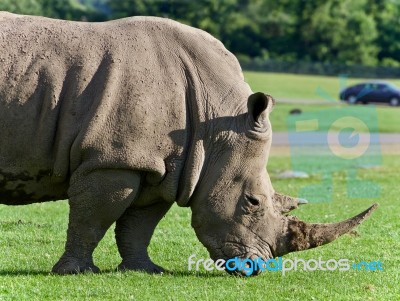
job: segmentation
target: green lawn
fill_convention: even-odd
[[[379,199],[348,199],[346,192],[346,179],[344,170],[333,175],[333,201],[329,203],[312,203],[297,210],[293,213],[309,222],[330,222],[347,218],[363,210],[376,201],[380,204],[378,210],[351,235],[345,235],[332,243],[316,249],[288,255],[284,258],[302,258],[306,260],[313,258],[336,259],[346,258],[352,261],[383,261],[384,271],[316,271],[312,272],[298,271],[289,272],[284,276],[278,272],[266,272],[257,277],[234,277],[221,272],[187,272],[187,259],[192,253],[207,259],[207,250],[198,242],[190,224],[190,209],[173,207],[157,228],[150,249],[151,257],[173,273],[162,275],[151,275],[135,272],[120,273],[113,270],[119,262],[112,230],[108,232],[95,253],[95,262],[104,272],[96,275],[60,276],[48,274],[51,267],[62,253],[67,223],[67,202],[61,202],[15,207],[0,206],[1,213],[0,222],[1,235],[0,240],[0,300],[397,300],[400,295],[398,268],[400,264],[400,220],[399,195],[398,184],[399,180],[400,158],[396,156],[386,156],[380,169],[363,170],[359,172],[360,179],[374,181],[382,188]],[[280,180],[272,178],[276,190],[294,194],[304,185],[317,179]],[[290,157],[271,157],[269,169],[272,176],[278,170],[290,167]]]
[[[362,111],[365,115],[367,120],[373,120],[372,131],[384,133],[400,133],[400,107],[391,107],[383,105],[379,106],[370,105],[366,106],[361,105],[351,106],[338,102],[336,97],[339,93],[341,83],[347,85],[358,82],[363,81],[362,79],[350,79],[344,81],[337,77],[312,76],[288,74],[249,72],[245,72],[245,77],[253,91],[262,91],[270,94],[276,98],[277,103],[271,116],[271,120],[274,131],[288,131],[287,125],[289,113],[292,109],[299,108],[305,113],[314,112],[317,114],[325,114],[329,111],[334,113],[339,110],[357,110]],[[278,101],[281,99],[290,100],[295,103],[288,104]],[[304,104],[304,101],[316,101],[318,104]],[[392,82],[400,86],[400,80],[389,80]],[[324,126],[319,130],[328,130],[330,126]],[[319,104],[324,102],[327,104]]]
[[[349,116],[359,116],[363,114],[361,119],[365,120],[370,132],[391,133],[400,133],[400,107],[379,106],[364,106],[360,105],[354,106],[349,106],[345,104],[341,105],[339,104],[329,105],[309,104],[305,105],[281,103],[277,103],[270,117],[273,129],[275,132],[289,131],[288,124],[290,116],[289,112],[294,109],[301,109],[303,113],[311,114],[315,117],[321,119],[325,119],[328,115],[341,113],[343,114],[347,112]],[[319,130],[324,131],[329,130],[331,124],[323,124]],[[366,132],[363,129],[362,132]]]
[[[326,76],[303,75],[260,72],[250,72],[248,71],[244,73],[246,81],[251,85],[253,91],[262,91],[274,96],[279,102],[279,98],[286,99],[313,100],[326,101],[337,101],[340,90],[344,87],[367,80],[364,79],[350,78],[336,76],[338,77]],[[388,79],[388,81],[399,86],[400,86],[400,79]]]

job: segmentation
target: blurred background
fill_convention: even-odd
[[[38,15],[71,20],[92,21],[101,21],[137,15],[151,15],[171,18],[209,32],[223,42],[228,49],[238,57],[244,69],[277,72],[334,75],[344,73],[354,77],[393,78],[400,76],[400,0],[284,0],[280,1],[266,0],[200,0],[196,1],[180,0],[0,0],[0,10],[18,13]]]

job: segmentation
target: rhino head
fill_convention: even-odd
[[[265,260],[283,255],[291,252],[309,249],[328,243],[360,224],[378,205],[373,206],[356,216],[347,220],[336,223],[326,224],[313,224],[304,222],[295,217],[285,214],[307,201],[276,193],[273,188],[265,166],[269,155],[272,137],[272,130],[269,118],[274,102],[271,96],[260,93],[254,93],[248,98],[247,107],[247,112],[232,119],[229,128],[236,130],[221,130],[212,143],[213,147],[203,153],[198,149],[194,151],[199,159],[192,161],[190,165],[196,167],[201,161],[204,166],[197,166],[196,170],[203,170],[197,176],[197,184],[191,186],[192,192],[189,202],[185,202],[181,199],[177,203],[182,206],[190,205],[192,212],[192,225],[199,239],[208,250],[213,260],[222,259],[227,260],[235,257],[252,260],[259,258]]]

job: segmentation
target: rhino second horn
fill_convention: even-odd
[[[298,208],[299,205],[307,204],[308,202],[307,200],[299,198],[297,198],[285,195],[275,192],[273,198],[275,208],[281,212],[282,213],[287,213],[294,209]]]
[[[317,247],[331,242],[340,236],[348,232],[358,225],[374,211],[378,206],[376,203],[369,208],[361,213],[347,220],[335,223],[323,224],[314,224],[306,223],[294,217],[286,217],[287,222],[284,228],[283,236],[278,244],[275,256],[280,256],[291,252],[304,250]]]
[[[297,202],[299,205],[308,204],[308,201],[305,199],[301,198],[297,198]]]

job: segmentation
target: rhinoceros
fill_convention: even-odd
[[[19,205],[68,199],[70,210],[65,251],[51,271],[61,274],[98,271],[91,254],[114,221],[116,241],[122,259],[119,270],[141,270],[153,273],[163,272],[162,268],[150,260],[147,249],[156,225],[174,203],[192,209],[192,225],[198,238],[208,250],[212,259],[247,258],[273,258],[291,252],[312,248],[329,242],[356,226],[375,209],[376,205],[348,220],[331,224],[310,224],[286,214],[304,201],[277,193],[273,188],[266,167],[271,145],[272,133],[269,115],[274,105],[274,98],[261,92],[253,93],[245,81],[238,61],[219,41],[205,32],[168,19],[152,17],[135,17],[100,23],[74,22],[0,12],[0,204]]]

